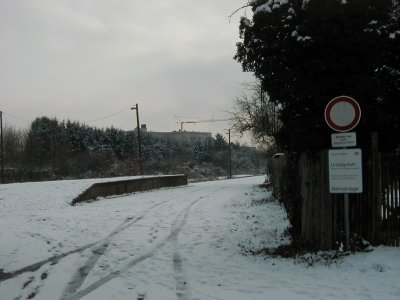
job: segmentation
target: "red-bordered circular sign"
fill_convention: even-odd
[[[356,127],[360,120],[361,116],[361,110],[359,105],[356,100],[350,97],[346,96],[340,96],[331,100],[326,107],[324,114],[326,122],[330,128],[336,131],[341,132],[346,132],[351,130]]]

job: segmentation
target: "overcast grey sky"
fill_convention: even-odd
[[[36,0],[0,0],[0,110],[5,111],[4,124],[27,128],[29,123],[16,118],[30,121],[39,116],[56,117],[60,120],[69,119],[100,127],[112,126],[124,129],[132,129],[136,123],[135,113],[129,109],[138,102],[141,123],[146,123],[149,129],[155,131],[170,131],[179,129],[175,115],[202,119],[227,117],[226,111],[231,109],[234,98],[241,93],[240,82],[252,81],[252,76],[242,72],[240,64],[234,61],[235,45],[238,40],[238,20],[245,12],[241,11],[229,21],[228,15],[248,1],[243,0]],[[222,123],[204,123],[193,125],[187,124],[184,128],[188,130],[220,132],[229,125]],[[111,118],[89,122],[117,112],[122,112]]]

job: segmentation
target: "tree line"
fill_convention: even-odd
[[[253,13],[251,17],[243,16],[239,24],[239,33],[240,41],[237,45],[234,59],[241,64],[243,71],[253,73],[258,82],[247,88],[247,92],[237,98],[234,108],[235,125],[239,131],[249,131],[261,141],[267,141],[267,146],[278,152],[284,152],[286,163],[280,190],[274,192],[285,206],[292,225],[294,239],[298,238],[301,228],[301,203],[298,162],[300,156],[305,154],[314,159],[319,151],[331,148],[331,137],[332,131],[325,122],[324,109],[331,99],[345,95],[355,99],[361,107],[361,119],[355,130],[357,137],[357,147],[363,148],[363,159],[366,161],[371,152],[371,144],[377,140],[373,137],[378,136],[378,145],[381,152],[400,153],[400,115],[399,110],[400,88],[400,0],[251,0],[244,6],[250,8]]]
[[[256,0],[248,2],[253,12],[252,18],[242,17],[239,26],[240,41],[237,45],[235,59],[241,64],[244,71],[254,73],[259,85],[254,92],[255,97],[241,96],[236,102],[236,109],[249,118],[239,119],[238,127],[253,132],[257,138],[272,139],[280,150],[290,153],[309,153],[329,148],[331,130],[326,124],[324,118],[324,110],[328,102],[335,97],[344,95],[352,97],[359,102],[362,112],[362,118],[356,129],[358,145],[367,148],[370,144],[371,131],[379,132],[379,147],[385,151],[391,151],[399,146],[400,126],[399,102],[400,94],[400,8],[398,0]],[[279,127],[273,127],[276,117],[279,122]],[[270,107],[276,107],[271,113]]]
[[[31,181],[55,179],[68,179],[102,177],[139,175],[138,143],[136,131],[125,131],[111,127],[103,129],[93,127],[77,122],[69,121],[60,121],[55,118],[41,117],[34,120],[27,130],[19,130],[9,126],[4,129],[4,156],[5,182]],[[203,142],[198,142],[192,145],[180,145],[176,142],[157,139],[148,134],[141,134],[142,158],[145,174],[164,174],[183,173],[194,179],[207,179],[228,175],[228,143],[221,133]],[[234,174],[245,173],[249,174],[262,173],[266,167],[259,163],[263,154],[252,148],[242,146],[235,142],[232,146],[232,163]]]

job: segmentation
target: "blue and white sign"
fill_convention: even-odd
[[[362,170],[362,151],[358,148],[353,149],[341,149],[329,150],[329,187],[330,193],[363,193]]]

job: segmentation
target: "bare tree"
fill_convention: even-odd
[[[248,131],[257,142],[265,144],[269,148],[275,144],[275,136],[281,125],[278,115],[280,110],[279,106],[271,102],[269,96],[262,90],[260,82],[254,83],[243,83],[244,90],[242,94],[235,99],[234,105],[231,114],[233,122],[232,126],[235,131],[241,134]]]

